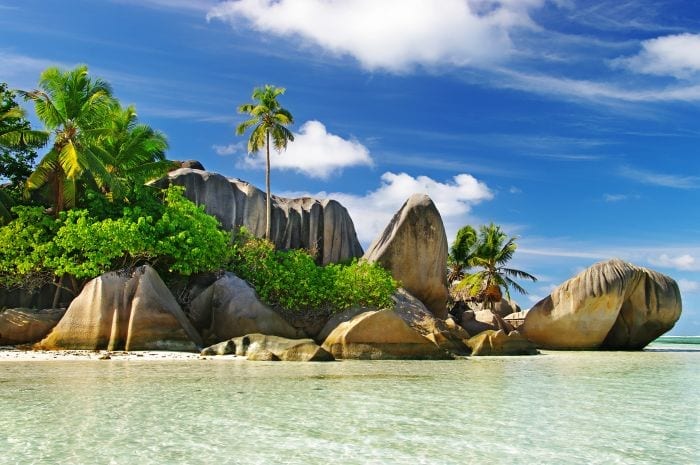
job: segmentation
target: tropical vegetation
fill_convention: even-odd
[[[510,300],[510,288],[522,294],[528,293],[515,279],[527,279],[535,282],[537,278],[527,272],[506,266],[512,259],[517,248],[516,238],[510,237],[497,225],[491,223],[480,228],[477,235],[475,230],[469,226],[460,229],[450,252],[451,265],[462,274],[454,288],[455,293],[458,298],[483,302],[485,306],[492,309],[494,304],[502,299],[504,294]],[[474,273],[467,273],[468,268],[478,268]]]
[[[266,239],[271,240],[271,198],[270,175],[270,144],[278,151],[286,149],[288,142],[295,140],[293,134],[286,126],[293,124],[293,118],[290,112],[279,105],[277,98],[285,92],[285,88],[276,87],[271,85],[266,85],[263,87],[255,88],[252,95],[253,103],[246,103],[238,106],[238,112],[247,114],[250,118],[236,126],[236,135],[243,135],[248,129],[253,128],[248,140],[248,152],[252,154],[257,152],[264,147],[266,151]]]
[[[147,182],[162,177],[176,165],[166,159],[167,141],[163,134],[139,122],[134,106],[123,107],[113,95],[109,82],[89,77],[87,67],[79,66],[69,72],[52,67],[42,72],[38,90],[17,92],[33,103],[38,118],[47,131],[32,131],[4,84],[0,121],[0,143],[3,150],[2,176],[25,188],[24,204],[6,209],[8,222],[0,230],[0,286],[27,289],[53,283],[57,289],[68,289],[77,296],[86,281],[103,273],[149,263],[167,280],[205,272],[234,271],[252,284],[267,304],[294,311],[314,311],[326,313],[355,305],[385,307],[392,304],[391,297],[398,285],[386,270],[363,261],[319,267],[310,252],[299,250],[278,251],[270,240],[252,237],[244,228],[234,235],[222,229],[218,220],[186,198],[182,187],[157,188]],[[275,100],[285,89],[267,86],[253,92],[257,103],[240,106],[252,118],[238,126],[242,132],[255,125],[248,146],[253,152],[265,146],[268,152],[268,194],[269,190],[269,145],[281,150],[294,137],[284,126],[292,123],[292,116]],[[46,145],[47,150],[32,170],[35,153],[30,149]],[[270,234],[270,207],[268,195],[267,216],[267,238]],[[54,306],[60,293],[55,293]]]

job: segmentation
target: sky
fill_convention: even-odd
[[[140,120],[165,133],[170,141],[169,159],[198,159],[209,170],[264,186],[264,161],[246,153],[245,138],[234,135],[234,126],[245,118],[236,112],[238,105],[249,102],[254,87],[269,84],[287,88],[279,102],[293,113],[295,140],[283,153],[272,153],[272,191],[280,196],[310,195],[335,198],[348,208],[365,249],[412,193],[428,192],[442,214],[450,242],[460,226],[499,223],[520,244],[512,265],[538,276],[537,283],[523,283],[530,294],[513,296],[526,309],[550,293],[553,288],[595,262],[617,257],[668,274],[680,284],[684,310],[671,335],[700,335],[700,4],[692,0],[236,0],[0,0],[0,79],[12,88],[33,89],[45,67],[88,65],[91,75],[109,80],[122,104],[135,104]]]

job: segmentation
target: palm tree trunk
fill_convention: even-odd
[[[270,134],[269,129],[266,134],[267,139],[266,142],[266,197],[266,239],[271,240],[271,199],[270,176]]]

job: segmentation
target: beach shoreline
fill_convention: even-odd
[[[171,361],[194,360],[246,360],[246,357],[233,355],[202,356],[198,353],[192,352],[162,351],[155,350],[151,351],[131,351],[85,350],[26,350],[7,346],[0,348],[0,362],[22,362],[45,361],[82,361],[91,360],[102,361],[106,360],[129,361]]]

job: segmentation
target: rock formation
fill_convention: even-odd
[[[362,249],[357,238],[354,225],[346,209],[334,200],[318,200],[307,197],[292,199],[279,197],[272,195],[272,240],[280,249],[308,249],[317,254],[319,262],[323,264],[334,263],[362,256]],[[243,225],[255,236],[261,237],[265,236],[266,194],[262,191],[249,183],[236,179],[228,179],[218,174],[196,169],[181,168],[169,173],[168,178],[156,183],[163,186],[169,183],[186,187],[185,195],[197,204],[204,205],[206,212],[218,218],[224,228],[230,231]]]
[[[129,273],[115,272],[106,273],[90,281],[73,301],[64,316],[47,337],[37,344],[36,348],[45,349],[138,350],[163,350],[196,351],[202,344],[199,336],[157,273],[149,266],[142,266]]]
[[[248,283],[231,273],[226,273],[190,303],[190,317],[194,325],[201,330],[205,340],[209,343],[214,343],[249,334],[259,333],[293,339],[307,337],[303,332],[293,327],[273,310],[268,307],[259,300],[255,291]]]
[[[447,316],[446,304],[448,295],[446,273],[446,264],[448,249],[446,234],[440,214],[430,198],[426,195],[416,194],[411,196],[395,215],[384,231],[373,243],[363,257],[371,262],[376,262],[391,272],[394,278],[400,281],[402,286],[410,293],[422,301],[435,316],[444,320]]]
[[[394,297],[395,307],[391,309],[373,310],[354,308],[333,316],[318,336],[323,340],[323,347],[333,354],[335,358],[364,359],[451,359],[451,353],[466,354],[466,347],[462,341],[468,337],[467,333],[458,326],[435,318],[420,301],[403,290],[399,290]]]
[[[467,346],[472,350],[471,355],[476,356],[526,355],[534,355],[538,354],[536,346],[517,331],[512,331],[506,334],[503,330],[487,330],[471,338],[466,341]]]
[[[618,260],[611,260],[606,262],[597,263],[561,285],[549,296],[538,303],[528,312],[522,327],[523,333],[540,347],[556,349],[572,348],[581,349],[608,348],[627,349],[641,349],[656,338],[671,329],[680,316],[682,305],[678,284],[668,276]]]
[[[475,335],[485,331],[492,330],[496,331],[500,329],[504,329],[509,332],[514,329],[507,321],[503,320],[501,324],[503,328],[499,327],[499,323],[494,313],[489,310],[483,310],[473,311],[469,310],[462,313],[460,325],[471,335]]]
[[[23,308],[0,310],[0,345],[13,345],[31,343],[38,341],[46,336],[62,317],[67,309],[44,309],[40,310]]]
[[[334,360],[333,356],[310,339],[290,339],[260,334],[250,334],[245,336],[233,338],[213,345],[202,350],[201,356],[226,355],[232,354],[248,357],[248,360],[259,361],[330,361]]]

